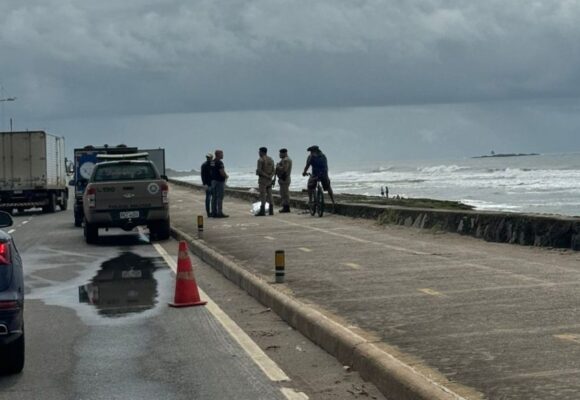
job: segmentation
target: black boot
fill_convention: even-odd
[[[269,204],[269,214],[270,216],[274,215],[274,209],[273,204]]]
[[[264,216],[266,215],[265,210],[265,206],[261,206],[259,213],[255,214],[255,216]]]

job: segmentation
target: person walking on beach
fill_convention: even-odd
[[[312,172],[308,182],[308,188],[309,198],[312,200],[318,181],[320,181],[324,190],[328,192],[334,208],[335,202],[328,172],[328,164],[327,159],[323,152],[320,150],[319,146],[313,145],[306,150],[310,152],[310,154],[307,159],[305,169],[304,167],[303,176],[308,176],[308,168],[312,168]]]
[[[275,171],[275,165],[273,159],[267,155],[267,148],[262,146],[259,150],[259,158],[257,162],[257,166],[256,175],[258,175],[259,190],[261,205],[259,213],[255,216],[266,216],[265,208],[266,200],[269,204],[269,215],[274,215],[273,203],[272,188]]]
[[[202,183],[206,192],[205,205],[207,216],[209,217],[214,213],[211,209],[212,190],[211,165],[214,156],[211,152],[206,155],[206,161],[202,164],[201,169],[201,175]]]
[[[289,213],[290,209],[289,200],[290,200],[289,193],[289,187],[291,182],[292,160],[288,156],[288,150],[284,148],[279,150],[279,154],[280,160],[276,166],[276,174],[278,178],[282,208],[279,212],[282,213]]]
[[[228,178],[223,161],[222,160],[224,155],[222,150],[215,150],[215,159],[211,162],[212,206],[211,210],[212,212],[211,216],[215,218],[226,218],[230,216],[223,213],[223,202],[225,191],[225,183]]]

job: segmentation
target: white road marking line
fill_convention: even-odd
[[[299,247],[298,249],[306,253],[312,252],[312,249],[311,249],[304,247]]]
[[[555,338],[566,341],[573,342],[577,344],[580,344],[580,335],[576,334],[556,334],[558,335],[553,335]]]
[[[276,365],[274,361],[270,359],[254,341],[215,303],[203,290],[199,289],[200,294],[204,299],[208,301],[207,308],[222,325],[254,361],[264,372],[270,380],[275,382],[290,381],[290,378]]]
[[[315,227],[292,222],[285,220],[276,218],[277,220],[290,225],[299,226],[307,229],[324,233],[334,236],[344,238],[353,241],[361,243],[377,245],[386,248],[403,252],[415,255],[430,255],[430,253],[419,251],[412,250],[398,246],[390,245],[383,243],[359,238],[351,235],[334,232],[327,229],[319,228]]]
[[[14,229],[9,230],[7,233],[10,234],[14,233],[16,230]]]
[[[433,255],[432,253],[414,250],[384,243],[359,238],[351,235],[334,232],[327,229],[314,227],[312,226],[296,223],[283,219],[275,218],[276,220],[290,225],[302,227],[307,229],[324,233],[330,235],[347,239],[356,242],[374,245],[393,250],[414,255],[439,257],[446,260],[450,260],[450,257],[439,255]],[[467,263],[463,266],[469,266],[474,268],[486,270],[504,274],[516,278],[526,281],[534,281],[543,283],[547,283],[546,281],[539,279],[507,271],[501,269],[473,263]]]
[[[284,396],[289,400],[308,400],[309,398],[307,395],[301,392],[296,392],[295,390],[287,388],[281,388],[281,391]]]
[[[171,257],[160,244],[156,243],[152,243],[155,249],[161,256],[166,262],[171,269],[175,272],[177,271],[177,266],[175,262]]]
[[[355,263],[344,263],[345,266],[347,266],[356,270],[360,270],[361,268],[361,266],[359,264]]]
[[[449,297],[444,294],[435,290],[427,288],[418,289],[418,291],[419,291],[426,294],[437,297]]]
[[[28,223],[30,221],[26,220],[22,222],[22,225],[24,225]]]
[[[264,352],[221,308],[199,287],[200,296],[207,301],[206,309],[214,316],[232,337],[244,350],[263,371],[267,375],[269,379],[275,382],[290,381],[290,378],[286,375],[284,371],[279,368],[276,363],[267,356]],[[177,268],[176,262],[165,250],[161,245],[154,243],[153,246],[164,259],[173,271],[176,272]]]
[[[274,237],[268,236],[264,236],[265,239],[274,241],[275,239]]]

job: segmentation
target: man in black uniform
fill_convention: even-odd
[[[211,175],[211,163],[213,159],[213,154],[209,152],[206,156],[206,162],[203,163],[201,167],[201,175],[202,183],[206,192],[205,205],[207,216],[209,217],[213,214],[213,210],[211,210],[212,189],[211,186],[212,182]]]
[[[225,183],[229,176],[225,171],[223,160],[224,155],[222,150],[215,150],[215,159],[211,162],[212,182],[212,212],[211,216],[215,218],[226,218],[229,216],[223,213],[223,202],[225,190]]]

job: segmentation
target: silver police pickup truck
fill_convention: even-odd
[[[96,164],[83,196],[84,224],[84,235],[87,243],[96,243],[98,239],[98,228],[120,228],[129,231],[138,226],[145,226],[149,228],[152,239],[165,240],[170,236],[170,220],[169,213],[168,184],[160,175],[154,164],[150,161],[144,160],[121,160],[104,162]]]

